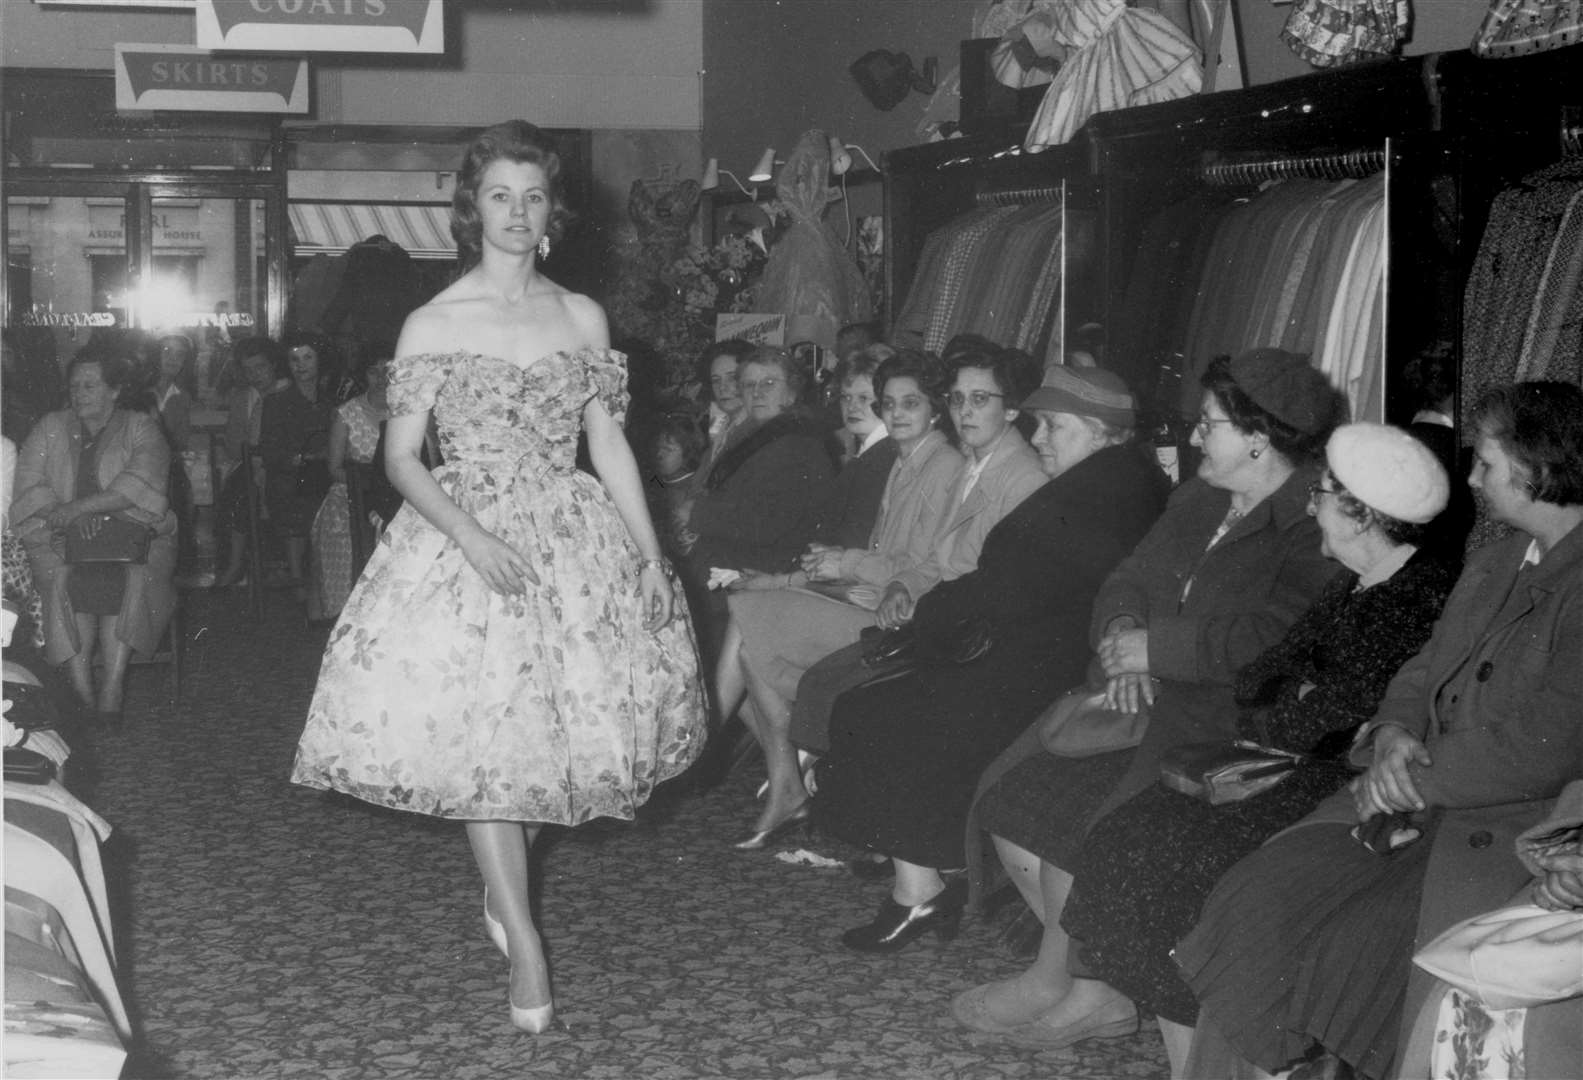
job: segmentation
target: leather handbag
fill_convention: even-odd
[[[1092,691],[1084,687],[1064,695],[1046,709],[1036,722],[1041,743],[1048,752],[1066,757],[1083,757],[1133,748],[1140,744],[1148,725],[1149,715],[1147,707],[1141,707],[1136,714],[1105,708],[1105,689]]]
[[[100,526],[93,536],[86,536],[75,521],[65,529],[64,560],[69,564],[141,564],[146,562],[153,533],[149,527],[129,519],[113,515],[102,515]]]
[[[1251,742],[1239,741],[1190,744],[1172,748],[1161,757],[1160,780],[1165,787],[1215,805],[1240,801],[1276,786],[1287,777],[1302,759],[1302,755],[1267,748]]]

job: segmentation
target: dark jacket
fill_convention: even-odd
[[[731,443],[713,465],[704,488],[693,507],[689,526],[698,537],[692,556],[701,566],[786,573],[813,538],[823,487],[836,472],[824,431],[795,414],[782,414]]]
[[[820,509],[814,540],[846,549],[864,549],[868,547],[886,485],[898,455],[896,440],[886,437],[846,463],[828,485]]]
[[[1435,826],[1419,916],[1418,937],[1420,945],[1458,921],[1506,903],[1528,880],[1528,872],[1512,854],[1518,834],[1540,821],[1564,786],[1583,772],[1583,548],[1583,525],[1551,549],[1537,566],[1519,571],[1529,540],[1524,534],[1489,545],[1473,553],[1426,647],[1400,670],[1354,752],[1354,764],[1369,763],[1372,728],[1385,723],[1400,725],[1425,742],[1433,763],[1411,769]],[[1301,824],[1356,821],[1349,792],[1342,791]],[[1410,1024],[1431,983],[1426,974],[1414,971],[1404,1015]]]
[[[1206,546],[1230,508],[1230,494],[1195,478],[1180,485],[1156,526],[1107,580],[1094,606],[1091,635],[1096,644],[1113,618],[1129,613],[1148,629],[1149,669],[1160,685],[1147,732],[1126,776],[1108,802],[1107,809],[1156,782],[1161,754],[1174,745],[1235,738],[1233,685],[1238,670],[1280,640],[1334,576],[1343,571],[1322,554],[1319,527],[1306,513],[1312,471],[1297,469],[1282,486],[1234,524],[1212,548]]]

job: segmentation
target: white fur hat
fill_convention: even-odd
[[[1398,427],[1362,422],[1338,426],[1327,443],[1326,456],[1331,473],[1357,499],[1375,511],[1403,522],[1422,524],[1434,519],[1445,507],[1449,496],[1449,480],[1439,460],[1422,442]]]

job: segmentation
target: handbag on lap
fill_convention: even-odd
[[[1303,759],[1302,755],[1271,749],[1249,741],[1236,741],[1192,744],[1171,748],[1161,759],[1160,783],[1171,789],[1215,805],[1240,801],[1269,789],[1282,782]]]
[[[1146,705],[1134,714],[1106,708],[1106,690],[1091,691],[1084,687],[1065,694],[1045,710],[1037,722],[1040,742],[1048,752],[1065,757],[1084,757],[1133,748],[1140,744],[1148,725],[1149,713]]]
[[[153,533],[153,529],[132,520],[114,515],[103,515],[100,526],[93,536],[86,536],[76,522],[64,529],[64,560],[69,564],[141,564],[146,562]]]

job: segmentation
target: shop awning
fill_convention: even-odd
[[[457,250],[450,234],[450,206],[440,204],[426,205],[364,204],[313,202],[290,202],[288,208],[295,253],[299,255],[336,254],[373,235],[381,234],[402,247],[415,259],[454,259]]]

